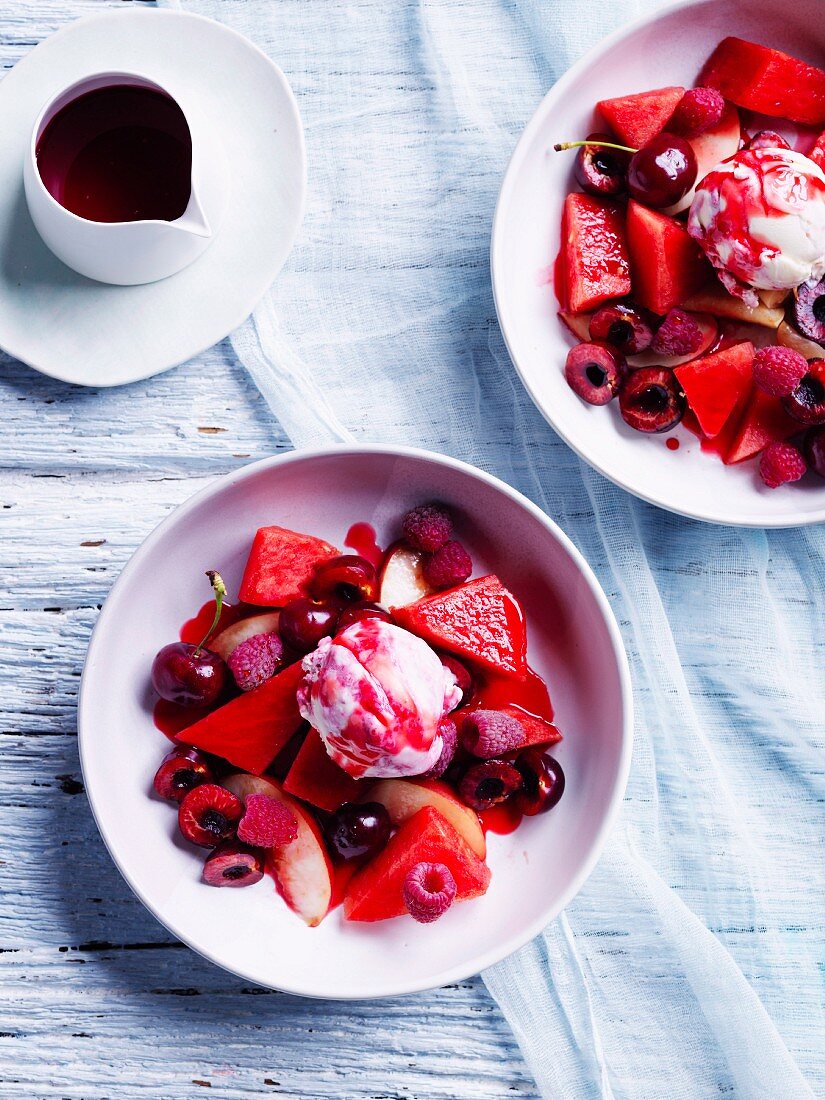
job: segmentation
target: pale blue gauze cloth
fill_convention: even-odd
[[[289,263],[252,319],[232,337],[237,353],[297,447],[337,440],[413,443],[455,455],[496,473],[535,500],[571,535],[597,572],[618,617],[631,661],[638,715],[632,775],[622,817],[599,867],[576,900],[537,940],[483,976],[517,1036],[542,1095],[558,1100],[702,1100],[717,1097],[805,1100],[825,1084],[822,995],[825,618],[823,603],[823,529],[768,533],[727,529],[684,520],[637,501],[583,465],[541,420],[514,375],[495,318],[487,256],[497,190],[516,139],[546,90],[589,45],[644,9],[640,3],[602,0],[184,0],[183,7],[219,18],[251,38],[283,67],[299,99],[309,150],[309,200],[306,220]]]

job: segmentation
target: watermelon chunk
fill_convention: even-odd
[[[345,895],[343,906],[345,919],[356,921],[376,921],[404,915],[407,911],[403,898],[403,883],[409,871],[419,862],[435,862],[445,864],[453,874],[457,886],[456,901],[472,899],[486,893],[491,877],[489,868],[472,850],[468,844],[438,811],[427,805],[403,823],[384,849],[352,879]]]
[[[280,607],[291,600],[308,594],[307,586],[319,564],[340,553],[337,549],[323,540],[276,526],[267,526],[259,529],[256,533],[245,569],[239,593],[241,601],[259,606]]]
[[[518,602],[495,575],[488,575],[395,610],[394,614],[398,624],[433,645],[494,670],[520,676],[526,672],[526,628],[522,610]]]
[[[749,392],[752,379],[753,344],[746,341],[713,354],[702,357],[677,368],[675,372],[704,435],[710,438],[716,436]]]
[[[597,103],[597,109],[621,142],[634,148],[639,148],[663,130],[685,92],[683,87],[672,86],[636,94],[604,100]]]
[[[727,464],[738,463],[756,455],[772,442],[784,440],[801,431],[801,425],[790,417],[785,412],[779,399],[771,396],[753,385],[740,421],[732,438],[732,442],[723,460]]]
[[[712,274],[712,269],[697,243],[691,238],[683,225],[674,219],[630,200],[627,210],[627,237],[630,255],[634,297],[641,304],[661,316],[683,302],[708,281]]]
[[[260,686],[232,700],[180,732],[177,740],[223,758],[234,766],[257,775],[261,774],[298,729],[302,720],[298,708],[296,694],[303,674],[300,662],[296,662]]]
[[[346,802],[357,801],[368,785],[365,781],[352,778],[330,759],[320,735],[316,730],[310,729],[287,775],[284,786],[286,792],[323,810],[333,812]]]
[[[566,197],[562,225],[562,239],[565,298],[568,309],[574,313],[590,310],[607,300],[629,294],[631,288],[629,263],[623,213],[616,203],[579,193],[571,193]]]
[[[555,725],[536,715],[530,713],[515,705],[507,705],[499,709],[517,719],[522,724],[527,738],[521,748],[536,745],[550,746],[562,741],[562,734]]]
[[[786,118],[796,122],[814,126],[825,125],[825,72],[778,50],[734,37],[727,37],[717,46],[701,73],[697,84],[716,88],[725,97],[741,107],[776,118]]]

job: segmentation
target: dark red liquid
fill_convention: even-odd
[[[375,530],[369,523],[360,522],[351,526],[344,541],[344,546],[352,550],[357,554],[373,564],[379,570],[383,562],[384,553],[377,543]]]
[[[676,437],[671,437],[666,440],[666,445],[669,450],[674,451],[679,449],[680,445],[680,441]]]
[[[484,833],[490,832],[500,835],[508,835],[517,829],[522,820],[522,814],[511,800],[495,805],[478,813]]]
[[[549,722],[553,721],[554,713],[547,686],[542,678],[529,667],[526,675],[519,679],[504,675],[486,674],[484,680],[476,687],[467,709],[475,709],[479,708],[497,710],[511,705],[529,714]]]
[[[174,221],[183,215],[190,198],[192,146],[188,125],[181,109],[171,97],[153,89],[123,85],[116,85],[88,92],[67,104],[51,119],[37,142],[36,155],[40,175],[48,191],[63,207],[84,219],[106,223],[151,220]]]

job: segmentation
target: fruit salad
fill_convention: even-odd
[[[575,150],[573,174],[578,188],[566,196],[554,283],[562,321],[577,341],[567,356],[564,375],[572,391],[595,407],[615,401],[623,422],[640,433],[667,433],[681,423],[727,465],[758,459],[758,473],[769,488],[800,480],[808,470],[825,475],[825,72],[770,47],[726,37],[707,60],[693,88],[666,87],[600,101],[595,106],[600,127],[582,139],[556,144],[556,151]]]
[[[150,678],[157,697],[154,722],[175,742],[154,775],[154,794],[177,806],[179,832],[195,848],[208,849],[201,877],[214,887],[249,887],[270,875],[287,906],[312,928],[340,903],[345,920],[369,922],[408,915],[420,923],[434,922],[455,903],[480,897],[490,887],[486,833],[513,831],[523,819],[551,811],[564,793],[565,773],[548,749],[561,740],[546,685],[528,665],[525,617],[517,599],[494,574],[473,578],[473,561],[453,531],[453,518],[442,505],[424,503],[401,518],[397,540],[383,553],[361,523],[352,526],[345,543],[362,551],[349,554],[314,536],[270,525],[255,532],[239,591],[239,602],[230,606],[224,581],[217,571],[207,573],[214,596],[154,658]]]

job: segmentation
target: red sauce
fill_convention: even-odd
[[[333,876],[331,898],[328,912],[334,909],[342,904],[349,883],[363,864],[357,860],[353,862],[337,862],[332,864]]]
[[[214,708],[206,707],[185,707],[159,698],[153,709],[153,720],[156,728],[164,734],[169,740],[176,742],[176,738],[179,733],[207,715]]]
[[[678,450],[680,446],[680,441],[676,437],[671,437],[666,440],[666,445],[669,450],[674,451]]]
[[[467,709],[501,709],[510,705],[548,722],[553,722],[554,712],[545,681],[530,668],[522,679],[485,673],[485,678],[476,689]]]
[[[512,802],[508,801],[491,807],[478,813],[484,833],[491,832],[500,835],[509,835],[517,829],[522,819],[523,815]]]
[[[181,628],[179,636],[181,641],[196,645],[200,643],[210,628],[214,617],[215,609],[215,602],[213,598],[205,603],[193,618],[186,621]],[[247,616],[252,611],[243,604],[234,605],[224,602],[222,608],[221,615],[216,629],[216,633]]]
[[[353,550],[359,555],[369,561],[378,569],[382,564],[384,557],[384,552],[377,543],[375,529],[369,524],[362,521],[351,526],[344,540],[345,547]]]

